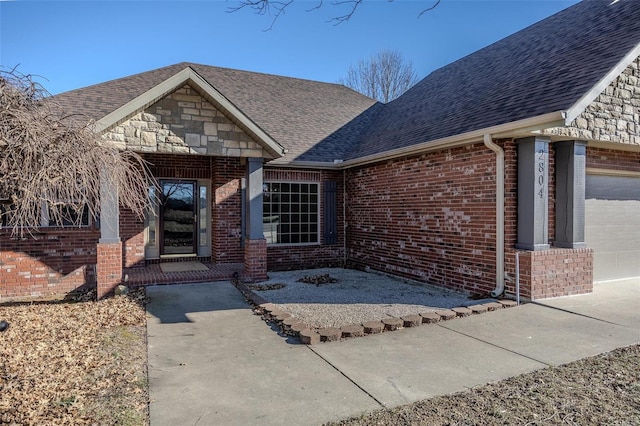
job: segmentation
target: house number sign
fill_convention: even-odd
[[[545,197],[546,180],[548,155],[544,148],[538,148],[536,152],[537,169],[536,178],[537,183],[536,188],[537,198],[544,199]]]
[[[549,143],[544,140],[536,140],[535,145],[533,182],[534,200],[534,216],[533,220],[534,232],[534,248],[539,248],[543,247],[547,244],[548,232],[548,195]]]
[[[549,139],[544,137],[530,137],[517,140],[518,148],[518,240],[516,247],[520,249],[531,250],[548,249],[548,206],[549,176]]]

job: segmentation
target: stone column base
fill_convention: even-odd
[[[523,298],[533,300],[563,296],[589,293],[593,292],[593,250],[588,248],[569,249],[559,248],[552,248],[548,250],[534,251],[519,251],[520,269],[520,293]],[[507,289],[509,293],[515,294],[515,274],[513,281],[508,283]],[[508,256],[510,265],[515,265],[515,251],[511,251]]]
[[[250,281],[262,281],[267,279],[267,246],[266,239],[256,239],[252,240],[245,240],[244,260],[245,270],[244,278]]]
[[[97,298],[101,299],[113,292],[114,288],[122,282],[122,242],[109,243],[99,243],[97,246],[97,261],[96,270],[97,292]]]

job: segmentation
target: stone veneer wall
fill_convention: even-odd
[[[189,86],[184,86],[104,134],[104,138],[120,147],[140,152],[151,152],[189,154],[197,154],[236,157],[263,157],[263,148],[228,118]]]
[[[597,97],[595,101],[590,104],[583,113],[572,122],[570,126],[547,129],[542,133],[552,136],[564,136],[574,139],[579,139],[605,141],[627,144],[640,145],[640,56]]]

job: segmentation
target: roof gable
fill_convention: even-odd
[[[635,61],[640,57],[640,41],[630,52],[599,81],[597,82],[595,86],[567,110],[565,120],[566,125],[569,125],[587,109],[603,92],[617,78]]]
[[[157,95],[180,80],[175,76],[187,69],[191,69],[198,87],[214,91],[229,102],[245,117],[256,125],[275,142],[288,151],[278,161],[295,161],[306,154],[321,141],[341,128],[372,106],[376,101],[340,85],[190,63],[181,63],[57,95],[56,99],[67,112],[83,114],[104,124],[114,122],[114,118],[108,116],[120,109],[120,117],[135,105],[130,103],[138,99],[136,107],[143,105],[146,98],[153,98],[153,91]],[[343,158],[347,149],[344,144],[333,144],[333,152],[323,151],[327,156],[313,158],[316,161],[332,162],[336,158]],[[173,83],[166,83],[171,78]]]
[[[230,116],[233,120],[257,141],[274,157],[279,157],[285,153],[285,149],[240,110],[234,104],[190,67],[188,66],[140,94],[123,105],[107,114],[96,122],[96,127],[98,131],[102,132],[125,120],[133,115],[142,111],[147,107],[163,98],[172,92],[186,84],[193,87],[210,102]]]
[[[612,143],[616,143],[616,149],[623,149],[640,151],[640,123],[638,119],[640,111],[640,56],[638,56],[586,107],[581,109],[580,114],[569,123],[563,126],[544,129],[540,133],[559,139],[571,138],[589,141],[591,146],[605,146]]]

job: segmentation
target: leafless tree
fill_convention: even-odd
[[[349,68],[346,78],[338,82],[378,101],[385,103],[392,101],[401,95],[407,90],[417,83],[418,78],[411,62],[405,61],[400,53],[394,50],[383,50],[368,59],[359,61],[358,64]]]
[[[297,0],[238,0],[237,5],[228,8],[228,12],[235,12],[242,9],[248,9],[252,10],[259,15],[265,15],[274,17],[267,31],[272,29],[278,19],[285,14],[286,8]],[[337,25],[349,21],[364,0],[334,0],[329,3],[337,8],[347,6],[346,12],[331,18],[330,21]],[[432,10],[440,4],[441,0],[433,0],[430,6],[422,9],[418,16],[422,16],[425,12]],[[322,8],[324,4],[324,0],[320,0],[307,11],[316,10]],[[386,0],[390,3],[395,0]]]
[[[0,203],[0,225],[11,229],[13,236],[24,236],[43,224],[43,217],[52,225],[80,225],[87,216],[97,218],[100,211],[100,177],[110,176],[113,184],[117,186],[121,205],[130,209],[142,219],[152,205],[148,195],[149,185],[155,184],[143,159],[136,153],[119,149],[105,141],[94,131],[94,123],[80,116],[65,116],[61,108],[43,87],[29,75],[25,75],[13,70],[0,69]]]

